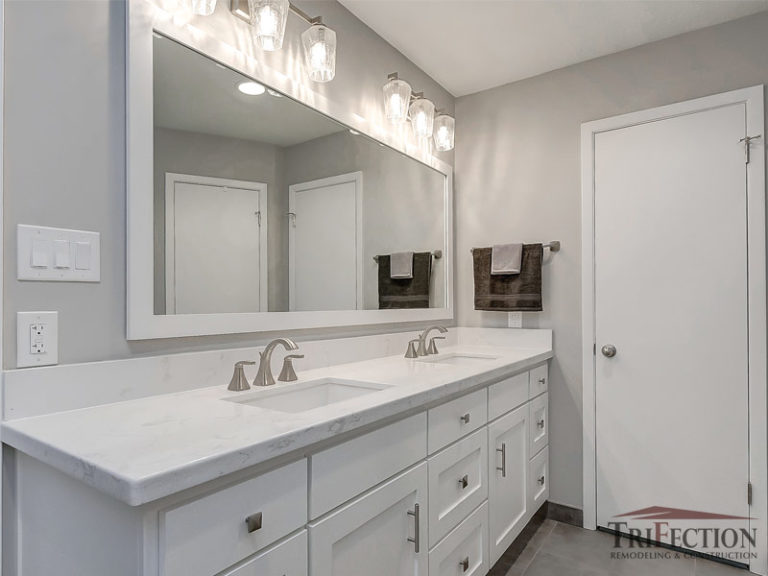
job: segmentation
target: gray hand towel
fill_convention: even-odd
[[[413,262],[414,252],[399,252],[390,255],[390,277],[393,279],[413,279]]]
[[[430,302],[429,297],[430,287],[432,256],[430,252],[423,252],[413,254],[413,279],[391,279],[391,260],[389,255],[382,255],[378,257],[378,277],[379,309],[430,308]]]
[[[492,248],[492,256],[491,275],[497,275],[520,274],[523,244],[519,243],[512,244],[494,245]]]
[[[521,271],[519,275],[491,275],[492,248],[477,248],[473,250],[473,262],[475,295],[474,302],[475,310],[500,311],[542,311],[541,279],[542,275],[543,246],[539,244],[523,245]]]

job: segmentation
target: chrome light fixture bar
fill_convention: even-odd
[[[311,26],[301,34],[305,65],[310,79],[317,82],[329,82],[335,77],[337,40],[335,32],[323,24],[321,17],[312,17],[287,0],[231,0],[231,11],[233,15],[250,24],[256,29],[256,38],[261,48],[267,51],[275,51],[281,49],[283,41],[288,12],[292,12]]]
[[[432,101],[424,97],[423,92],[413,92],[411,86],[405,81],[400,79],[397,72],[388,75],[387,82],[382,88],[384,97],[385,116],[391,122],[399,125],[410,119],[412,130],[421,143],[432,137],[438,151],[448,151],[454,149],[455,119],[441,110],[436,110],[435,105]]]

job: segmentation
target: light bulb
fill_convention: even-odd
[[[419,139],[426,139],[432,137],[434,118],[435,106],[430,100],[423,98],[419,98],[411,104],[409,109],[412,127],[415,134]]]
[[[454,148],[455,122],[454,118],[446,114],[440,114],[435,118],[434,125],[435,131],[434,138],[435,146],[438,151],[447,151]]]
[[[308,75],[315,82],[327,82],[333,79],[335,75],[336,58],[336,35],[334,31],[320,23],[316,23],[302,33],[302,39]]]
[[[408,106],[412,92],[411,87],[407,82],[398,79],[396,74],[392,74],[389,81],[383,86],[383,90],[385,101],[385,114],[388,120],[394,123],[402,123],[406,121],[408,110]]]
[[[215,10],[217,0],[192,0],[192,12],[195,14],[205,16],[210,16]]]
[[[261,48],[266,51],[276,51],[281,49],[283,41],[289,5],[289,0],[249,0],[249,8],[251,16],[251,23],[254,27],[256,38]]]

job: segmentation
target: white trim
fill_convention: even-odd
[[[356,241],[356,310],[364,310],[363,245],[363,175],[361,171],[289,185],[289,212],[296,214],[295,199],[296,192],[317,188],[353,182],[355,185]],[[289,310],[294,311],[295,305],[295,226],[289,221]]]
[[[165,274],[166,314],[175,314],[175,209],[175,184],[179,182],[223,187],[227,189],[243,189],[257,192],[260,216],[259,221],[259,311],[268,312],[268,187],[266,183],[175,173],[168,172],[165,176]]]
[[[583,406],[583,522],[585,528],[596,529],[597,519],[596,464],[595,364],[594,237],[594,142],[595,134],[740,103],[746,104],[747,135],[763,134],[763,138],[754,142],[750,162],[747,168],[748,230],[749,384],[749,416],[750,480],[753,486],[753,500],[750,515],[756,519],[750,526],[757,529],[758,543],[754,550],[758,557],[750,562],[751,572],[764,575],[768,574],[768,398],[766,387],[766,326],[766,275],[765,164],[764,89],[762,85],[582,124],[581,133],[582,177],[582,316]]]
[[[4,189],[3,185],[4,179],[4,152],[5,148],[4,141],[5,136],[4,127],[4,95],[5,75],[4,58],[5,52],[4,48],[5,36],[5,3],[0,1],[0,238],[3,238],[4,230]],[[0,434],[0,567],[3,567],[3,524],[2,520],[4,516],[2,503],[3,499],[3,487],[5,483],[5,473],[2,438]],[[4,297],[4,279],[5,243],[0,251],[0,303]],[[0,368],[4,367],[2,330],[0,330]],[[4,412],[6,399],[4,393],[0,397],[0,415]],[[0,307],[0,327],[2,324],[4,309]],[[4,371],[1,378],[4,387],[5,377]]]
[[[445,175],[444,200],[446,225],[445,244],[445,307],[416,310],[361,310],[322,312],[278,312],[243,314],[155,315],[153,287],[154,255],[152,227],[153,213],[153,122],[152,33],[156,31],[214,59],[235,70],[268,85],[358,131],[372,137],[372,126],[342,103],[332,101],[305,85],[196,27],[174,21],[173,16],[144,0],[126,1],[127,21],[127,77],[127,175],[127,339],[132,340],[303,329],[435,321],[452,321],[454,317],[452,264],[453,250],[453,182],[451,166],[432,156],[419,157],[410,153],[394,132],[376,133],[374,138]],[[233,26],[248,26],[233,18]]]

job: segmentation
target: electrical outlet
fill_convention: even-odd
[[[39,366],[54,365],[58,363],[58,312],[17,312],[17,368]]]

